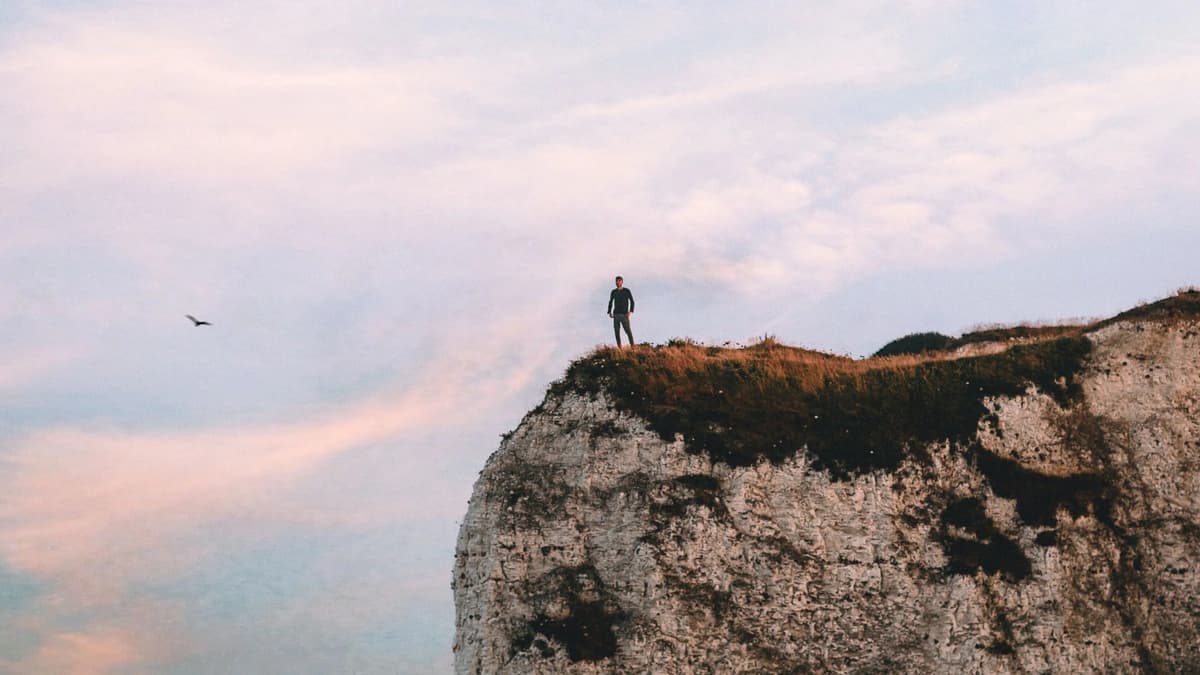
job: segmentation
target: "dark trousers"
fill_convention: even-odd
[[[631,346],[635,344],[632,336],[629,315],[626,313],[613,313],[613,328],[617,346],[621,346],[621,329],[623,328],[628,337],[628,341]]]

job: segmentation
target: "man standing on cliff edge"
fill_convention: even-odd
[[[631,291],[623,286],[623,277],[617,276],[615,280],[616,288],[611,291],[608,306],[608,314],[613,320],[613,327],[617,345],[621,347],[621,328],[623,327],[628,339],[629,345],[633,347],[634,343],[631,331],[630,318],[634,310],[634,301]]]

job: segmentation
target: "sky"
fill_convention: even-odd
[[[604,306],[615,274],[623,275],[637,302],[632,327],[639,343],[686,337],[712,344],[746,344],[768,334],[790,344],[861,357],[912,331],[959,333],[982,324],[1106,316],[1198,282],[1200,176],[1200,9],[1194,2],[958,2],[954,0],[825,3],[515,2],[0,0],[0,673],[440,673],[452,670],[454,541],[473,483],[488,456],[572,360],[613,338]],[[213,322],[194,329],[185,313]]]

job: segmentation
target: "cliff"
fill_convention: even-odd
[[[1056,672],[1200,672],[1200,293],[1188,292],[1089,326],[995,334],[971,347],[856,361],[766,342],[738,351],[684,343],[597,352],[577,362],[486,462],[461,527],[453,576],[457,616],[455,659],[459,673]]]

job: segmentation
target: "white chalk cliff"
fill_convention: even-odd
[[[1022,393],[980,395],[980,417],[969,437],[916,437],[893,462],[847,461],[818,448],[818,441],[750,461],[710,452],[700,438],[656,429],[654,416],[622,404],[611,388],[561,385],[504,440],[482,470],[462,525],[453,576],[457,618],[455,661],[458,673],[737,673],[830,672],[966,673],[1200,672],[1200,330],[1195,316],[1163,319],[1150,312],[1095,325],[1076,337],[1087,347],[1076,369],[1027,382]],[[848,427],[875,419],[866,408],[838,420]],[[906,405],[922,416],[919,388],[910,388]],[[914,419],[907,424],[923,429],[939,420]],[[993,354],[942,362],[950,364],[997,357]]]

